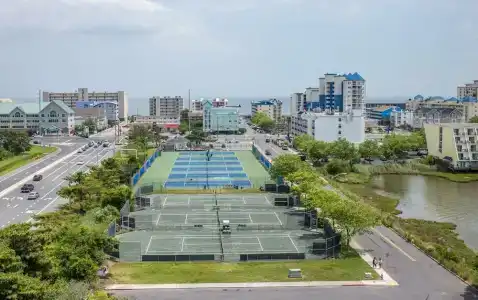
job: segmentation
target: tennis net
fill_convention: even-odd
[[[220,211],[216,210],[216,214],[218,229],[218,235],[220,246],[221,251],[221,255],[224,255],[224,249],[222,240],[221,223],[220,219],[219,212]]]

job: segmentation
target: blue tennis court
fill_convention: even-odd
[[[207,178],[211,179],[218,178],[247,178],[246,174],[242,172],[236,173],[216,173],[212,172],[206,173],[207,172],[201,173],[203,172],[199,173],[188,173],[174,174],[170,174],[168,178],[171,179],[193,178]]]
[[[165,188],[220,188],[226,186],[235,186],[248,188],[253,187],[239,160],[233,151],[222,151],[212,152],[208,161],[206,157],[206,151],[194,151],[190,152],[181,152],[175,161],[172,169],[165,184]]]
[[[173,167],[172,170],[173,173],[182,172],[204,172],[209,171],[207,172],[219,171],[223,171],[227,172],[234,171],[243,171],[243,167],[241,166],[207,166],[209,167],[203,166],[193,166],[189,167],[185,166],[181,166],[179,167]]]

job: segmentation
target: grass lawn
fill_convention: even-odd
[[[302,281],[341,281],[364,280],[364,272],[370,272],[378,278],[377,274],[359,256],[349,258],[332,260],[307,260],[295,261],[236,263],[203,262],[167,263],[117,263],[111,267],[111,280],[115,283],[146,284],[177,283],[210,283],[255,282]],[[302,269],[303,279],[288,279],[288,269]]]
[[[3,175],[16,169],[26,165],[34,161],[39,159],[44,156],[55,151],[58,148],[54,147],[43,147],[35,145],[32,145],[31,149],[27,152],[23,154],[5,159],[5,160],[0,161],[0,175]]]

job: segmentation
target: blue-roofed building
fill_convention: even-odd
[[[466,123],[473,117],[478,116],[478,102],[476,97],[471,96],[461,97],[449,97],[437,96],[425,97],[418,95],[411,99],[406,103],[406,110],[411,112],[415,112],[423,108],[436,109],[456,109],[462,113]]]
[[[281,119],[282,115],[282,101],[275,99],[269,99],[267,100],[251,101],[251,117],[254,117],[255,114],[259,112],[265,113],[267,115],[273,120],[277,121]]]
[[[390,121],[391,113],[394,112],[399,112],[403,110],[399,107],[395,106],[382,106],[380,107],[376,107],[367,111],[367,117],[370,119],[378,120],[378,123],[381,124],[385,125],[389,123]]]
[[[364,111],[365,81],[361,75],[356,72],[354,73],[341,74],[331,73],[326,73],[323,77],[319,78],[319,108],[325,111],[329,110],[339,112],[345,112],[348,108],[357,111]]]

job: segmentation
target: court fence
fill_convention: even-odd
[[[172,179],[161,181],[156,181],[142,182],[141,185],[136,188],[135,195],[137,196],[153,194],[165,194],[169,191],[176,191],[183,190],[200,192],[203,191],[215,191],[219,193],[228,193],[246,190],[257,192],[289,193],[291,189],[288,185],[282,184],[278,184],[267,177],[257,176],[259,177],[249,177],[247,178],[230,178],[214,177],[179,179]]]

